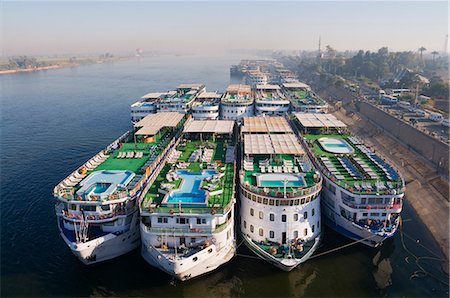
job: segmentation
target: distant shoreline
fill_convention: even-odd
[[[103,60],[99,60],[85,59],[84,62],[81,58],[82,63],[74,63],[67,61],[59,61],[63,63],[59,64],[55,64],[47,66],[43,66],[30,68],[18,69],[4,70],[0,70],[0,75],[5,74],[25,73],[46,70],[57,69],[73,67],[76,67],[84,65],[100,64],[105,63],[118,61],[125,60],[132,58],[134,58],[134,56],[131,56],[127,57],[116,57]]]
[[[68,66],[54,65],[49,65],[51,66],[46,66],[31,68],[20,69],[8,70],[0,70],[0,74],[11,74],[23,72],[31,72],[43,70],[56,69],[67,67]],[[76,65],[71,65],[74,66],[78,66]]]

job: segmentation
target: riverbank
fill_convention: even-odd
[[[71,67],[76,66],[78,65],[66,66],[56,65],[53,65],[49,66],[39,67],[22,69],[6,70],[0,70],[0,75],[3,74],[10,74],[26,72],[40,71],[43,70],[57,69],[65,67]]]
[[[38,61],[46,66],[41,66],[25,68],[10,69],[6,69],[0,70],[0,75],[5,74],[27,73],[31,72],[47,70],[76,67],[80,66],[85,65],[99,64],[125,60],[136,57],[134,56],[120,56],[116,57],[103,58],[93,57],[82,57],[75,60],[77,61],[73,61],[69,58],[59,59],[43,59]]]

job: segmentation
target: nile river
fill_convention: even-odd
[[[54,212],[53,186],[81,164],[112,141],[130,127],[129,105],[147,92],[169,90],[181,83],[205,83],[208,90],[224,91],[229,82],[229,67],[245,57],[160,56],[71,68],[0,76],[1,110],[1,296],[211,296],[388,296],[448,296],[448,277],[441,269],[439,248],[406,201],[403,216],[404,242],[400,232],[380,248],[374,249],[358,244],[312,259],[291,273],[283,272],[266,263],[255,258],[243,245],[239,247],[238,256],[214,273],[183,283],[173,281],[171,277],[147,264],[141,257],[138,250],[108,262],[87,267],[74,257],[59,235]],[[326,229],[323,244],[319,252],[324,252],[351,242]],[[448,219],[443,219],[443,224],[448,224]]]

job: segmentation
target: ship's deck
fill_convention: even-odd
[[[403,183],[401,177],[394,168],[364,145],[359,139],[347,134],[339,134],[308,134],[304,135],[310,149],[316,158],[315,162],[326,174],[338,183],[352,188],[353,193],[358,191],[365,192],[378,191],[382,192],[403,187]],[[330,138],[340,140],[344,140],[354,151],[349,154],[343,154],[333,153],[329,151],[320,144],[318,140],[322,138]],[[343,147],[342,144],[333,146]]]
[[[303,90],[298,90],[294,91],[285,91],[288,97],[294,105],[323,105],[327,104],[320,98],[311,94],[310,92]]]
[[[261,154],[262,155],[253,155],[251,160],[243,160],[244,166],[243,164],[244,182],[254,187],[262,187],[258,185],[257,176],[267,174],[275,174],[281,178],[277,180],[283,183],[283,175],[288,174],[286,175],[302,176],[306,184],[301,187],[312,187],[314,184],[314,169],[308,164],[297,159],[295,155],[289,154],[283,154],[273,155],[273,156]],[[287,192],[294,190],[294,187],[286,187]],[[289,164],[290,170],[286,169],[285,164]],[[279,190],[279,187],[271,188],[273,190]],[[280,190],[284,190],[284,186],[282,186]]]
[[[188,174],[197,173],[201,173],[205,170],[215,170],[214,179],[203,179],[200,183],[200,192],[205,191],[206,200],[206,204],[197,205],[186,202],[182,202],[182,208],[190,210],[195,209],[196,213],[203,212],[207,213],[211,212],[211,208],[225,208],[230,202],[233,196],[234,174],[234,159],[227,162],[226,151],[227,146],[231,146],[228,140],[218,136],[214,141],[211,139],[203,141],[182,139],[176,148],[174,155],[167,162],[146,194],[141,206],[143,210],[157,209],[160,212],[169,212],[174,206],[178,209],[178,203],[169,203],[163,200],[168,197],[160,191],[171,193],[174,191],[179,191],[184,182],[182,178],[177,175],[180,171],[187,171]],[[204,150],[198,159],[193,158],[198,150],[208,148],[210,158],[201,159],[207,154]]]

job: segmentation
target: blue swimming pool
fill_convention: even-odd
[[[81,188],[77,192],[78,195],[86,195],[91,194],[98,195],[103,198],[106,197],[115,191],[118,185],[125,186],[133,179],[135,175],[132,171],[114,170],[103,170],[101,171],[97,171],[92,173],[83,180],[80,184]]]
[[[205,170],[201,172],[192,172],[185,170],[179,170],[176,172],[183,180],[180,189],[172,191],[165,199],[164,203],[175,203],[190,204],[194,204],[198,206],[198,204],[207,204],[206,200],[205,191],[200,188],[201,182],[202,180],[215,174],[216,174],[216,170]]]
[[[87,191],[88,193],[92,192],[95,194],[100,194],[105,192],[111,185],[111,183],[95,183],[89,187]]]
[[[299,175],[291,174],[286,174],[278,173],[276,174],[264,174],[257,176],[257,185],[260,187],[284,187],[286,180],[286,187],[299,187],[307,185],[303,176]]]

